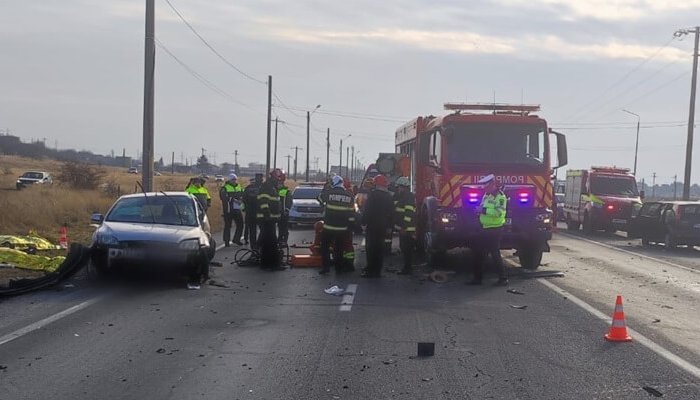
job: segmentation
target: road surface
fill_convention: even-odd
[[[564,271],[565,277],[540,279],[524,278],[519,268],[510,267],[511,288],[525,294],[511,294],[501,287],[467,285],[470,256],[464,251],[449,255],[453,273],[446,284],[432,283],[419,271],[409,278],[388,271],[381,280],[361,279],[358,274],[319,276],[316,270],[300,269],[272,272],[231,265],[234,247],[220,250],[215,258],[224,264],[212,272],[218,286],[206,285],[199,291],[186,291],[180,285],[170,284],[107,291],[79,278],[63,288],[0,301],[0,399],[458,399],[637,399],[658,396],[675,399],[700,399],[700,258],[695,250],[644,249],[620,236],[604,235],[588,238],[562,232],[552,242],[552,253],[545,255],[541,271]],[[604,342],[617,293],[623,295],[626,315],[634,341],[630,343]],[[435,342],[434,357],[416,357],[417,342]],[[323,290],[336,284],[352,293],[342,297],[325,294]],[[311,231],[293,231],[289,242],[311,240]],[[358,237],[357,267],[364,265],[364,254]],[[398,256],[387,264],[398,269]]]

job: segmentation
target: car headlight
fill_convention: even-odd
[[[200,248],[200,244],[199,239],[186,239],[188,240],[183,240],[179,245],[179,249],[183,250],[188,251],[198,250]]]
[[[103,232],[98,231],[95,235],[95,239],[96,243],[109,246],[112,245],[117,245],[119,242],[117,238],[109,231]]]

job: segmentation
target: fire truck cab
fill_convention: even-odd
[[[418,245],[425,250],[429,264],[437,266],[444,262],[444,256],[447,250],[458,247],[469,247],[483,231],[479,222],[480,205],[485,188],[477,183],[483,176],[493,173],[508,198],[506,226],[501,243],[501,249],[517,249],[521,265],[529,270],[539,267],[543,251],[549,251],[548,241],[551,237],[554,222],[552,216],[554,192],[552,164],[556,169],[567,164],[566,136],[549,130],[544,119],[531,114],[539,110],[539,105],[467,104],[446,103],[445,109],[455,112],[441,117],[431,116],[418,117],[399,128],[395,135],[396,151],[407,155],[410,161],[410,180],[418,205]],[[555,145],[556,160],[552,160],[550,147]]]

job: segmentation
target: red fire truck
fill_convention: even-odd
[[[506,226],[501,245],[503,249],[517,249],[521,265],[529,269],[536,269],[541,261],[542,253],[549,250],[548,242],[552,234],[553,220],[552,215],[554,191],[552,178],[553,170],[567,164],[566,136],[548,129],[546,121],[532,113],[540,110],[538,105],[468,104],[447,103],[444,108],[454,112],[441,117],[431,116],[418,117],[399,128],[395,135],[396,151],[410,157],[410,180],[418,204],[418,237],[420,246],[425,249],[429,264],[436,266],[443,263],[446,250],[457,247],[470,246],[481,231],[479,220],[479,207],[485,188],[477,183],[483,176],[493,173],[509,199]],[[552,159],[549,148],[556,143],[556,159]]]
[[[571,230],[578,230],[581,225],[586,233],[590,233],[595,230],[604,230],[611,232],[618,230],[626,231],[634,210],[640,208],[643,194],[638,191],[635,178],[628,169],[613,167],[593,167],[589,170],[567,170],[564,212],[566,216],[567,228]]]

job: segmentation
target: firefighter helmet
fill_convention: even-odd
[[[388,181],[386,177],[384,175],[380,174],[374,177],[374,183],[376,187],[380,187],[387,188],[388,186]]]
[[[410,182],[408,178],[404,176],[400,176],[402,177],[397,178],[396,183],[395,181],[396,186],[401,186],[408,187],[410,186]]]
[[[352,184],[349,179],[344,179],[343,184],[344,188],[347,190],[351,190],[352,188]]]

